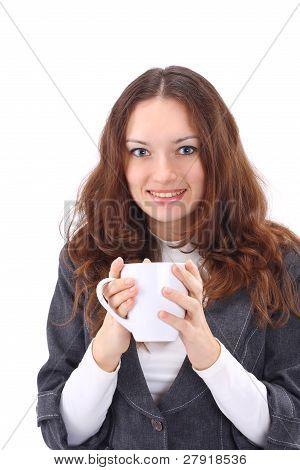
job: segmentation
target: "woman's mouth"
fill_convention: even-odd
[[[165,193],[165,195],[164,195],[161,193],[154,193],[148,190],[147,191],[150,195],[153,201],[160,203],[166,203],[180,200],[181,199],[182,199],[186,191],[186,189],[183,189],[180,193],[179,191],[175,193],[174,193],[170,191],[170,193]]]

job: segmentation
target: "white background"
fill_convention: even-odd
[[[66,201],[74,200],[81,182],[97,163],[98,155],[96,146],[105,121],[115,101],[129,83],[148,68],[178,65],[189,67],[204,76],[216,87],[236,119],[247,155],[265,179],[270,206],[269,218],[284,224],[300,235],[300,223],[297,211],[299,204],[299,164],[300,72],[299,57],[300,11],[296,1],[202,1],[196,0],[148,1],[15,1],[7,0],[0,4],[0,92],[1,258],[1,357],[2,361],[1,414],[1,447],[8,453],[18,450],[47,451],[40,430],[36,425],[36,375],[48,357],[46,338],[46,321],[57,278],[58,255],[64,241],[58,230]]]

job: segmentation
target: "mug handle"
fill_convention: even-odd
[[[116,278],[112,277],[108,277],[101,280],[98,284],[96,290],[97,296],[99,300],[99,301],[106,310],[123,326],[130,331],[129,328],[129,320],[128,318],[124,318],[119,315],[110,307],[105,298],[103,294],[103,289],[104,285],[116,279]]]

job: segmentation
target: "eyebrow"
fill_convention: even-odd
[[[200,139],[199,136],[195,135],[190,135],[192,136],[188,136],[181,138],[180,138],[174,141],[171,142],[176,144],[183,141],[194,138]],[[132,139],[127,139],[126,142],[132,142],[139,143],[145,145],[149,145],[149,144],[143,141]]]

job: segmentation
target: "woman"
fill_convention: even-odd
[[[300,276],[299,237],[287,228],[266,218],[267,204],[260,178],[245,155],[235,121],[216,89],[202,76],[185,67],[171,66],[164,69],[150,69],[133,81],[124,91],[113,107],[101,136],[99,148],[101,159],[89,176],[76,202],[74,217],[80,215],[74,231],[67,230],[67,241],[60,253],[58,279],[48,316],[47,331],[49,358],[39,371],[37,417],[46,444],[53,449],[300,449],[300,357],[299,280]],[[120,316],[127,317],[138,291],[135,279],[129,287],[120,276],[124,262],[182,261],[186,265],[182,272],[173,271],[189,290],[186,297],[175,292],[165,295],[186,309],[186,317],[180,320],[167,312],[160,318],[179,331],[178,340],[170,343],[136,343],[132,335],[109,315],[98,302],[96,288],[100,280],[109,275],[115,278],[104,292],[110,304]]]

